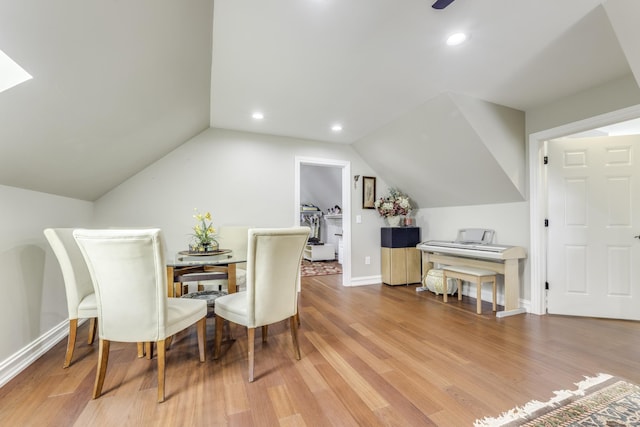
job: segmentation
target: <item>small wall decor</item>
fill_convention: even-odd
[[[376,177],[371,177],[363,176],[363,200],[362,209],[375,209],[376,193]]]

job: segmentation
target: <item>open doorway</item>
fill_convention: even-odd
[[[544,166],[544,158],[547,154],[547,141],[601,128],[614,124],[636,119],[640,116],[640,106],[635,106],[599,116],[583,120],[530,135],[529,142],[530,199],[530,221],[531,241],[530,245],[531,291],[531,312],[535,314],[546,314],[547,306],[545,285],[548,267],[547,263],[548,249],[547,232],[544,224],[548,214],[548,201],[549,197]]]
[[[342,230],[340,242],[340,256],[342,263],[342,284],[346,286],[350,283],[351,275],[351,214],[350,203],[351,199],[350,176],[350,162],[330,159],[300,157],[296,157],[295,164],[294,215],[294,224],[300,224],[301,199],[302,177],[302,169],[306,166],[323,167],[335,169],[339,170],[340,182],[340,202],[339,206],[342,216],[341,226]],[[324,206],[319,208],[325,210],[329,208]]]

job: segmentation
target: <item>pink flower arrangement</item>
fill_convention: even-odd
[[[411,211],[412,208],[408,196],[396,189],[392,188],[389,190],[390,194],[387,197],[381,198],[375,201],[374,205],[381,217],[403,216],[408,215]]]

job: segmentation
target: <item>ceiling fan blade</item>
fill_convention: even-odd
[[[433,8],[438,9],[443,9],[445,8],[455,0],[437,0],[432,6]]]

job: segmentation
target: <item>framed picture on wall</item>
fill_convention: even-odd
[[[376,191],[376,177],[371,177],[363,176],[363,200],[362,209],[375,209]]]

